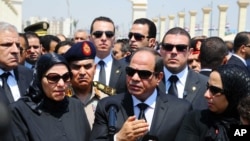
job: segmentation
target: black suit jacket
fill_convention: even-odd
[[[117,60],[113,58],[113,60],[110,77],[109,86],[116,89],[116,93],[122,93],[127,91],[126,82],[126,75],[125,68],[128,64],[125,61],[125,59]]]
[[[179,99],[171,95],[167,95],[164,93],[158,91],[157,99],[156,102],[156,106],[153,117],[150,130],[149,135],[157,136],[159,141],[166,141],[164,140],[172,141],[174,140],[179,129],[184,116],[187,113],[192,109],[190,103],[184,100]],[[117,122],[116,126],[117,128],[116,132],[118,132],[121,128],[129,116],[133,116],[134,114],[133,106],[133,102],[131,94],[127,93],[121,94],[105,98],[99,101],[95,114],[95,120],[92,131],[91,136],[91,141],[94,140],[106,141],[110,140],[108,133],[108,111],[104,108],[114,101],[115,101],[121,105],[118,105],[119,109],[117,113]]]
[[[234,64],[242,68],[247,72],[250,73],[250,71],[244,63],[238,58],[233,55],[232,55],[228,61],[227,64]]]
[[[25,94],[26,90],[29,86],[29,85],[32,80],[33,72],[32,70],[25,67],[21,65],[18,66],[18,67],[14,69],[14,72],[15,76],[18,86],[20,94],[22,97]],[[1,86],[0,89],[0,100],[4,102],[4,103],[8,105],[10,102],[7,97],[7,96],[3,94],[4,92],[4,91]]]
[[[199,73],[204,75],[208,77],[210,76],[211,71],[205,70],[201,70]]]
[[[207,102],[204,96],[206,90],[206,86],[208,79],[209,78],[203,75],[193,71],[194,70],[189,69],[188,72],[188,74],[184,90],[184,96],[183,98],[190,102],[192,105],[193,109],[205,109],[209,106],[207,106]],[[163,79],[159,86],[160,90],[164,92],[166,92],[166,87],[165,83],[166,83],[165,79]]]

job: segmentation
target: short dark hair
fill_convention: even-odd
[[[234,47],[233,48],[234,52],[237,52],[242,45],[246,45],[250,43],[250,32],[242,31],[244,32],[241,32],[237,33],[237,34],[234,40]]]
[[[50,50],[50,44],[53,40],[54,41],[58,43],[60,42],[60,39],[57,37],[53,35],[44,35],[46,36],[42,36],[41,39],[41,43],[43,47],[45,50],[45,51],[49,52]]]
[[[32,38],[38,38],[40,43],[40,38],[36,33],[31,31],[28,31],[24,33],[27,39]]]
[[[152,48],[145,47],[141,47],[132,54],[131,59],[132,59],[135,54],[139,52],[144,51],[148,52],[154,55],[155,57],[155,66],[154,71],[157,73],[163,72],[164,62],[163,64],[163,59],[160,54],[160,53],[155,50]]]
[[[54,51],[56,53],[58,53],[59,48],[66,45],[73,46],[74,43],[72,41],[68,41],[66,40],[67,41],[62,41],[57,44]]]
[[[23,38],[25,42],[26,46],[24,47],[20,47],[20,54],[22,55],[23,54],[23,50],[27,49],[29,45],[27,37],[26,38],[25,33],[19,33],[19,37]]]
[[[164,43],[164,39],[167,35],[172,34],[177,35],[177,34],[186,36],[187,37],[189,41],[188,42],[188,46],[191,47],[191,37],[189,33],[184,29],[180,27],[175,27],[170,29],[169,29],[165,34],[162,40],[162,43]]]
[[[219,37],[210,37],[206,39],[205,39],[201,46],[199,58],[201,63],[201,68],[207,68],[214,69],[219,66],[222,65],[223,60],[226,55],[228,55],[228,49],[224,41]]]
[[[94,32],[93,31],[93,26],[95,22],[99,21],[103,21],[107,22],[112,23],[112,24],[114,27],[114,33],[115,31],[115,27],[114,23],[110,18],[102,16],[95,18],[92,22],[91,24],[90,33]]]
[[[127,52],[131,52],[129,44],[129,39],[123,38],[125,39],[120,39],[116,40],[115,44],[120,43],[121,45],[121,51],[123,55]]]
[[[155,23],[150,20],[146,18],[138,18],[140,19],[136,19],[133,23],[134,24],[144,24],[148,25],[148,30],[149,28],[148,33],[149,38],[156,38],[156,33],[157,31]]]

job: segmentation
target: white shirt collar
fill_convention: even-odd
[[[155,89],[153,93],[143,102],[144,103],[148,105],[150,107],[154,109],[155,107],[157,95],[157,90]],[[134,96],[132,94],[133,104],[134,108],[136,106],[140,103],[142,103],[142,102]]]

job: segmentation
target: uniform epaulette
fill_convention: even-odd
[[[113,88],[105,85],[97,81],[94,81],[93,84],[97,89],[111,96],[114,95],[115,95],[116,90]]]

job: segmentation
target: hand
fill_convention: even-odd
[[[137,120],[135,116],[130,116],[125,122],[122,127],[120,131],[116,134],[116,140],[119,141],[135,141],[139,138],[145,135],[148,131],[149,126],[145,120]]]

